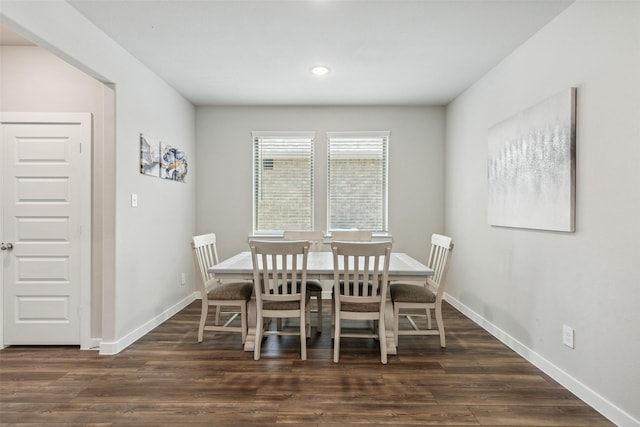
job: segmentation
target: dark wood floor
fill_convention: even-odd
[[[398,355],[389,357],[388,366],[380,365],[377,343],[372,340],[343,339],[340,364],[333,364],[328,315],[324,333],[317,335],[314,328],[308,343],[308,361],[300,361],[298,337],[270,337],[265,339],[262,360],[253,362],[252,353],[242,351],[239,335],[207,333],[203,343],[196,343],[199,302],[194,303],[118,355],[100,356],[94,351],[82,351],[72,347],[10,347],[0,351],[0,425],[89,425],[118,426],[236,425],[265,426],[284,424],[311,426],[377,425],[590,426],[611,424],[603,417],[447,304],[444,311],[448,347],[442,351],[437,337],[401,337]]]

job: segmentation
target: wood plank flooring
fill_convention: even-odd
[[[100,356],[94,351],[81,351],[73,347],[9,347],[0,351],[0,426],[88,426],[181,426],[272,426],[278,424],[309,426],[380,425],[537,426],[601,426],[613,424],[446,303],[444,309],[448,348],[440,350],[438,337],[401,336],[398,355],[389,357],[389,365],[381,366],[377,341],[357,339],[342,339],[340,364],[333,364],[328,309],[322,334],[317,334],[314,327],[308,343],[308,361],[299,360],[299,342],[297,337],[269,337],[264,340],[262,360],[254,362],[252,353],[244,352],[238,334],[205,333],[204,343],[196,343],[199,305],[198,300],[121,353],[111,356]]]

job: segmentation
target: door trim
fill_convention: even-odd
[[[0,112],[0,126],[7,124],[77,124],[83,127],[83,135],[81,161],[79,168],[82,175],[81,186],[80,245],[81,249],[80,260],[80,275],[81,279],[79,304],[80,334],[80,349],[92,349],[91,330],[91,255],[92,231],[91,227],[92,207],[91,201],[92,169],[92,113],[64,113]],[[3,304],[0,304],[0,346],[4,348],[4,341]],[[4,294],[4,265],[0,262],[0,295]],[[0,173],[0,200],[4,182],[4,175]],[[4,148],[0,146],[0,164],[2,164]],[[4,209],[0,207],[0,219],[4,214]]]

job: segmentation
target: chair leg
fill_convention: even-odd
[[[331,338],[334,339],[335,337],[335,302],[332,298],[331,315],[331,334],[332,334]]]
[[[436,303],[435,312],[436,318],[440,339],[441,348],[445,348],[446,345],[445,340],[445,334],[443,321],[442,316],[441,307],[441,303]]]
[[[341,328],[339,314],[337,313],[334,320],[335,326],[333,330],[334,346],[334,363],[339,363],[340,345],[340,340]],[[332,315],[332,319],[334,318]]]
[[[306,317],[305,315],[306,334],[309,338],[311,335],[311,308],[310,297],[306,305]]]
[[[245,302],[241,304],[241,328],[242,344],[244,345],[246,341],[247,331],[248,327],[247,326],[247,303]]]
[[[214,306],[215,308],[215,325],[220,325],[220,316],[222,307],[220,306]]]
[[[208,314],[208,302],[206,298],[203,298],[202,301],[201,316],[199,324],[198,333],[198,342],[202,342],[203,341],[203,337],[204,329],[206,321]]]
[[[320,293],[317,297],[316,295],[317,311],[318,309],[317,316],[317,330],[318,332],[322,332],[322,325],[323,319],[322,314],[322,295],[320,291]]]
[[[394,304],[393,308],[394,312],[394,323],[393,328],[394,332],[395,344],[396,348],[398,347],[399,339],[399,330],[400,308],[398,304]]]
[[[261,351],[261,343],[263,335],[263,327],[256,327],[256,332],[254,348],[254,360],[258,360],[260,359]],[[257,315],[257,321],[256,325],[261,325],[265,322],[261,315]]]
[[[386,337],[386,333],[385,326],[384,317],[380,317],[382,318],[378,322],[378,333],[380,345],[381,356],[381,360],[382,364],[387,364],[387,356]]]
[[[306,337],[307,324],[306,320],[306,309],[304,310],[300,310],[300,331],[301,353],[301,360],[307,360]]]

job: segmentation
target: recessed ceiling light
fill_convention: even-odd
[[[317,66],[313,68],[312,67],[311,72],[314,74],[319,76],[326,75],[329,71],[329,69],[327,67],[323,66]]]

